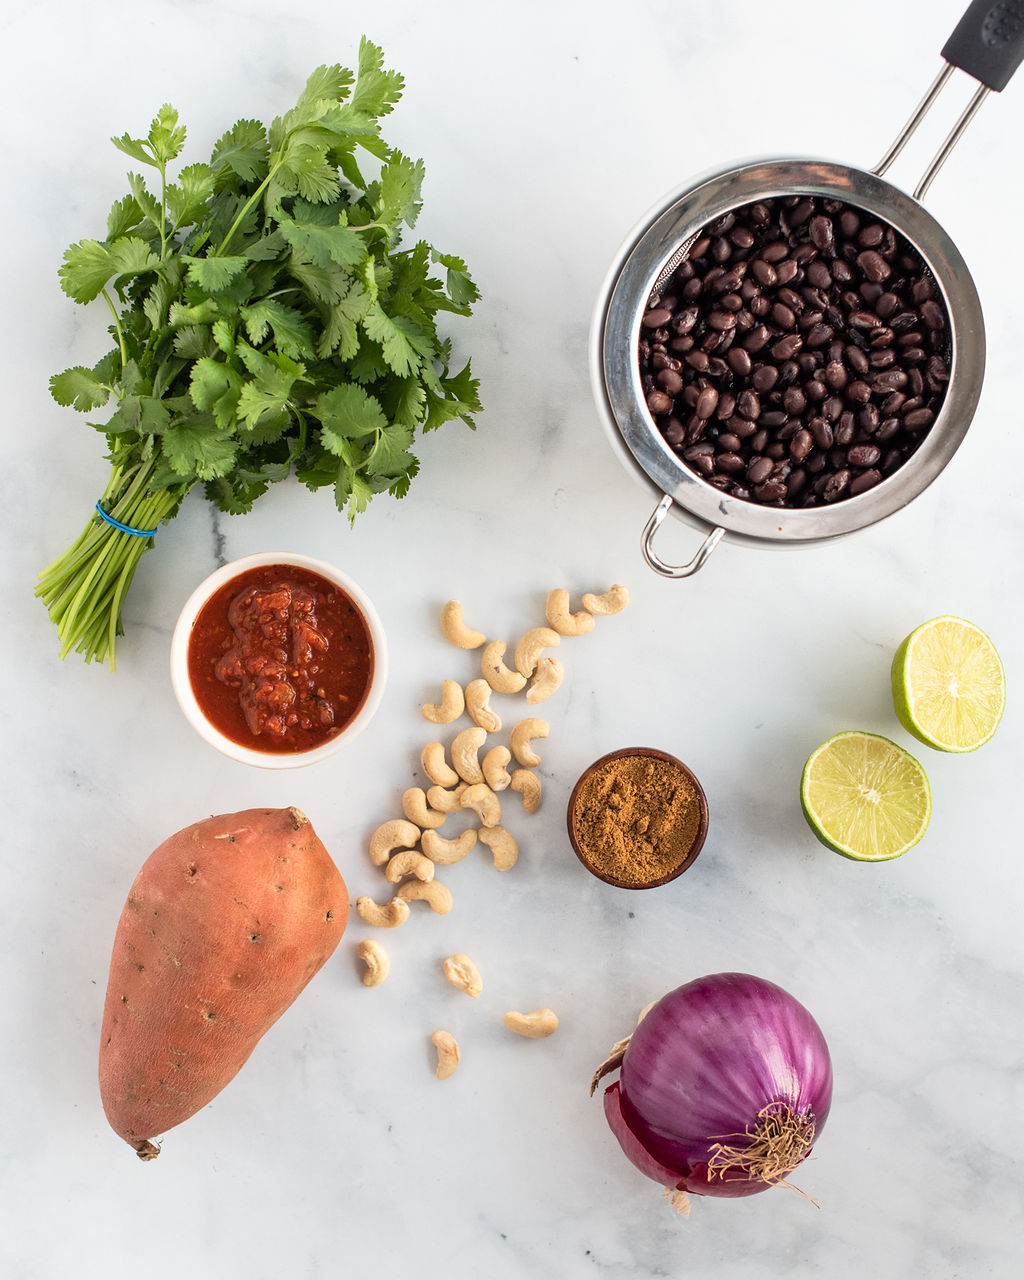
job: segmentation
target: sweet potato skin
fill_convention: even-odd
[[[347,925],[348,896],[344,880],[304,814],[296,809],[254,809],[203,820],[169,837],[148,857],[131,887],[115,936],[101,1031],[99,1076],[102,1104],[111,1127],[146,1160],[160,1150],[151,1139],[188,1119],[219,1093],[239,1071],[262,1036],[287,1009],[334,951]]]

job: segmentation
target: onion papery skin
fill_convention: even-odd
[[[806,1158],[824,1126],[831,1105],[833,1076],[829,1052],[820,1028],[805,1007],[776,984],[746,974],[726,973],[706,976],[675,989],[653,1005],[635,1030],[623,1057],[616,1097],[606,1100],[606,1114],[616,1113],[616,1124],[608,1119],[627,1156],[643,1172],[664,1184],[664,1178],[643,1166],[679,1173],[675,1185],[696,1194],[725,1197],[751,1195],[778,1184],[779,1178],[765,1180],[740,1167],[710,1168],[720,1144],[742,1149],[754,1145],[747,1135],[756,1131],[764,1109],[790,1112],[813,1123],[813,1137],[793,1165]],[[640,1156],[628,1149],[635,1143]]]

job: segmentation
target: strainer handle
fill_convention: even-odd
[[[882,176],[903,150],[957,67],[979,81],[978,88],[920,179],[913,193],[915,199],[921,200],[937,174],[990,92],[999,92],[1004,88],[1024,58],[1024,0],[973,0],[942,49],[943,67],[903,129],[872,173]]]
[[[714,527],[704,540],[694,556],[688,563],[680,566],[672,566],[663,561],[653,550],[652,539],[671,508],[673,500],[670,494],[665,494],[645,526],[642,541],[642,552],[645,560],[652,569],[663,576],[671,578],[682,578],[691,576],[699,571],[726,531],[721,527]]]
[[[1024,59],[1024,0],[973,0],[941,51],[946,62],[964,71],[992,91],[1001,92]]]

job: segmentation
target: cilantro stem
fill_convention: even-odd
[[[142,555],[152,547],[154,539],[123,533],[93,513],[79,537],[66,552],[41,573],[35,594],[45,602],[62,644],[61,657],[75,651],[82,653],[86,661],[108,661],[112,670],[116,669],[115,654],[116,636],[122,632],[121,608]],[[124,470],[115,463],[101,502],[110,515],[131,527],[154,528],[167,521],[178,508],[184,493],[172,489],[150,489],[156,469],[156,460]]]
[[[123,370],[127,365],[128,359],[126,345],[119,313],[107,289],[103,287],[102,295],[112,314],[120,352]]]
[[[273,165],[269,169],[267,175],[245,203],[233,222],[220,245],[207,256],[215,258],[221,256],[251,210],[265,192],[273,178],[284,162],[284,150],[287,142],[286,138]]]

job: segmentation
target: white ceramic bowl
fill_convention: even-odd
[[[170,673],[173,690],[186,719],[206,742],[234,760],[260,768],[285,769],[311,765],[332,756],[350,743],[367,725],[380,704],[387,677],[387,653],[385,635],[375,608],[363,590],[341,570],[327,563],[305,555],[288,552],[273,552],[250,555],[226,564],[207,577],[189,597],[180,614],[173,633],[170,652]],[[297,752],[264,752],[241,745],[218,731],[205,716],[194,695],[188,673],[188,648],[194,622],[208,599],[230,580],[251,569],[276,564],[289,565],[315,573],[342,589],[359,609],[369,631],[374,653],[374,668],[370,688],[359,712],[342,730],[326,742],[310,750]]]

